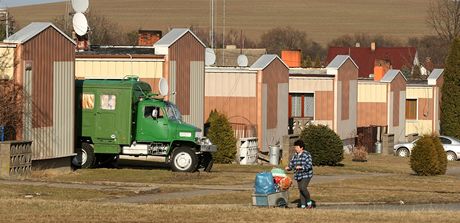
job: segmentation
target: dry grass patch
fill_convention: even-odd
[[[321,203],[367,202],[376,203],[382,202],[389,203],[398,203],[403,200],[406,203],[460,203],[460,179],[448,176],[422,177],[411,175],[393,175],[368,178],[362,178],[346,180],[342,180],[331,183],[314,183],[310,185],[309,189],[313,199]],[[252,191],[242,191],[240,192],[223,192],[219,194],[215,194],[163,201],[160,203],[176,204],[252,204]],[[289,194],[289,201],[295,203],[299,197],[298,191],[296,186],[290,189]]]
[[[0,213],[2,221],[11,222],[123,222],[240,222],[334,222],[342,223],[355,222],[406,222],[410,223],[437,222],[458,222],[458,212],[444,211],[362,211],[340,210],[310,210],[306,211],[297,209],[263,208],[252,207],[243,205],[139,205],[61,201],[63,202],[14,199],[1,199],[0,204]]]
[[[20,185],[1,185],[0,190],[0,199],[22,198],[43,200],[68,201],[78,200],[79,201],[100,201],[106,199],[111,199],[116,197],[134,195],[134,193],[129,191],[109,190],[80,189],[58,188],[54,187],[42,186]]]

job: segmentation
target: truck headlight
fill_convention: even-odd
[[[201,138],[197,138],[197,144],[202,145],[212,145],[212,144],[209,138],[203,137]]]

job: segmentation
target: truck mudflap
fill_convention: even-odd
[[[215,145],[199,145],[200,151],[203,152],[216,152],[217,150],[217,146]]]

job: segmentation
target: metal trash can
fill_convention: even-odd
[[[280,146],[276,145],[272,145],[274,146],[269,146],[269,163],[272,165],[279,165],[280,155]]]
[[[375,152],[378,154],[382,153],[382,146],[381,142],[377,141],[375,144]]]

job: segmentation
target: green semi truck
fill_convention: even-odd
[[[102,163],[116,161],[119,155],[140,156],[163,156],[173,171],[192,172],[200,168],[210,172],[213,162],[212,153],[218,150],[208,139],[202,136],[200,129],[184,122],[176,105],[163,99],[167,94],[167,85],[163,78],[160,82],[160,94],[152,93],[151,87],[148,83],[141,81],[136,77],[131,76],[115,80],[89,79],[76,81],[76,141],[77,155],[73,161],[74,164],[86,168],[90,168]]]

